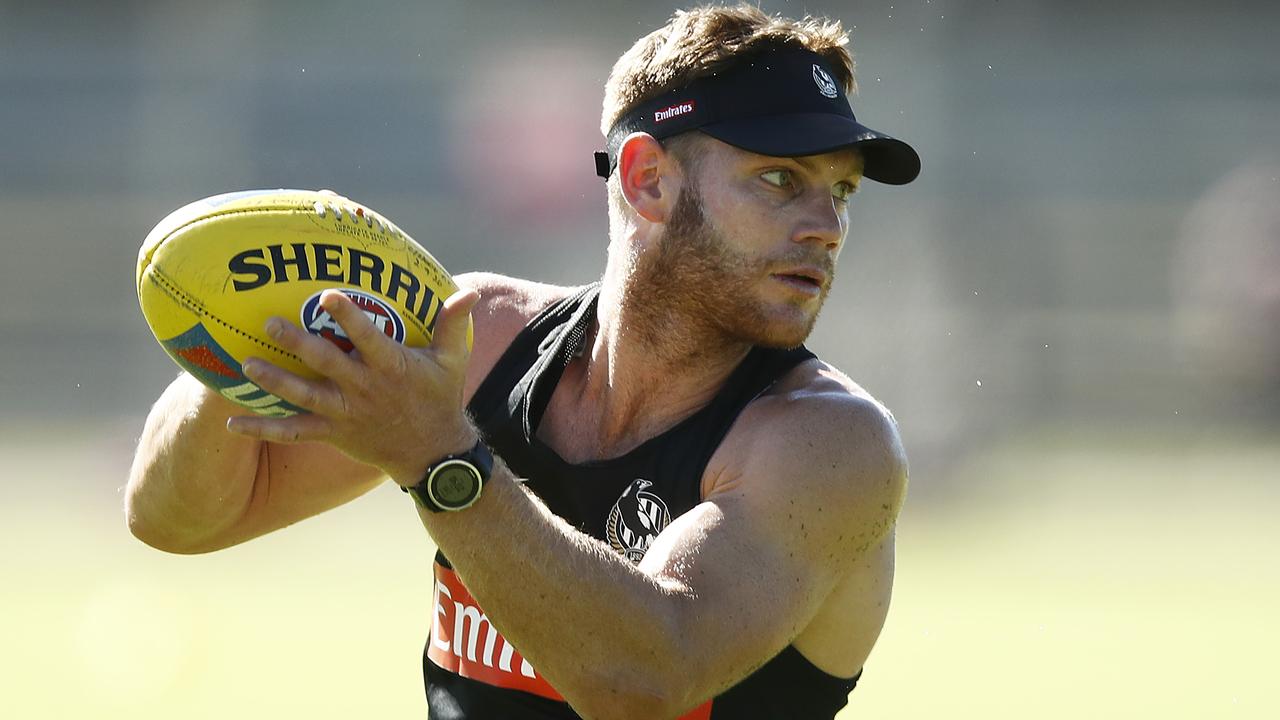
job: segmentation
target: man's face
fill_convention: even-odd
[[[696,170],[686,177],[677,204],[661,238],[655,260],[645,264],[643,284],[658,302],[678,303],[683,311],[704,319],[727,338],[770,347],[793,347],[802,343],[810,333],[833,280],[836,260],[848,227],[847,199],[860,182],[862,163],[857,151],[847,150],[803,158],[775,158],[746,152],[707,137],[686,146],[686,153],[699,153]]]

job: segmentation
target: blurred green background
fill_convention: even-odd
[[[833,14],[850,27],[859,69],[859,119],[911,141],[925,158],[922,178],[907,188],[863,186],[834,293],[810,344],[895,409],[912,461],[911,495],[899,528],[899,577],[888,625],[844,717],[1280,717],[1280,702],[1268,688],[1280,630],[1280,441],[1280,6],[1268,2],[914,1],[763,3],[771,12]],[[43,2],[0,1],[0,654],[0,716],[17,718],[424,717],[419,659],[430,616],[429,541],[402,495],[386,487],[347,507],[249,544],[205,557],[170,557],[137,543],[123,526],[121,489],[144,413],[177,371],[152,340],[137,310],[132,281],[136,248],[155,221],[182,203],[227,190],[260,187],[331,187],[392,217],[452,270],[487,269],[568,284],[596,278],[605,258],[604,196],[589,156],[599,145],[599,90],[616,55],[668,16],[673,6],[614,2]]]

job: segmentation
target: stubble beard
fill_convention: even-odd
[[[805,341],[817,320],[817,311],[807,315],[797,306],[782,314],[772,310],[756,296],[771,267],[804,260],[800,257],[757,258],[733,249],[705,215],[700,193],[695,186],[685,185],[654,254],[636,257],[625,296],[633,309],[646,309],[633,314],[631,325],[655,347],[682,348],[681,355],[721,354],[754,345],[775,348],[794,348]],[[818,305],[825,300],[826,288]]]

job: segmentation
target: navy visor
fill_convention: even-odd
[[[920,172],[920,157],[910,145],[858,123],[846,96],[828,69],[829,65],[820,55],[804,49],[788,49],[760,55],[729,71],[700,78],[683,87],[645,101],[617,121],[607,136],[606,151],[595,153],[597,174],[607,179],[617,164],[617,155],[625,138],[635,132],[645,132],[659,140],[694,129],[736,147],[767,156],[794,157],[820,154],[852,146],[863,154],[865,178],[897,186],[912,182]]]

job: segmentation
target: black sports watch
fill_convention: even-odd
[[[402,486],[402,490],[412,496],[418,505],[433,512],[458,511],[467,508],[476,502],[480,496],[484,485],[491,476],[494,461],[492,453],[481,440],[465,453],[446,456],[429,467],[420,482],[412,486]]]

